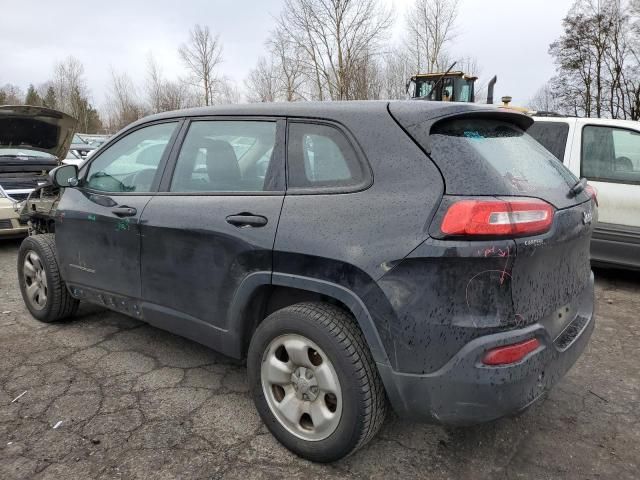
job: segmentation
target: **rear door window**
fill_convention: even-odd
[[[293,122],[289,124],[288,147],[288,189],[320,189],[343,188],[363,185],[366,180],[366,170],[360,161],[353,147],[345,135],[337,128],[329,125],[297,122]]]
[[[581,174],[591,180],[620,183],[640,184],[640,132],[613,127],[587,125],[583,129],[582,137]]]
[[[577,200],[569,198],[569,190],[579,180],[547,150],[515,124],[496,119],[480,118],[450,119],[437,123],[432,127],[429,138],[431,147],[431,156],[444,174],[447,194],[466,195],[514,195],[540,197],[561,208],[575,204]]]
[[[270,182],[269,171],[276,141],[276,121],[267,121],[206,120],[192,122],[181,148],[169,191],[186,193],[195,192],[254,192],[271,191],[275,188]]]
[[[527,129],[527,133],[540,143],[560,161],[564,161],[565,151],[568,137],[569,125],[564,122],[558,122],[536,121],[532,126]]]

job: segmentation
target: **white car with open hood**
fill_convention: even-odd
[[[46,181],[48,172],[55,167],[61,164],[69,148],[77,122],[74,118],[64,113],[43,107],[25,106],[0,106],[0,238],[26,234],[27,226],[20,222],[16,204],[25,200],[36,187]]]

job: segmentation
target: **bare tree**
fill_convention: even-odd
[[[210,105],[214,96],[214,92],[218,84],[218,79],[216,75],[216,68],[222,61],[222,46],[218,35],[214,36],[212,35],[208,26],[195,25],[191,31],[189,41],[178,49],[180,57],[190,72],[196,84],[202,88],[205,105]]]
[[[555,94],[553,86],[549,81],[537,90],[533,97],[528,102],[528,106],[531,110],[549,112],[559,112],[562,108],[561,102],[556,94]]]
[[[190,86],[186,82],[180,81],[171,81],[164,78],[160,67],[151,53],[147,61],[147,76],[146,83],[147,101],[150,112],[155,113],[180,109],[189,106],[194,106],[199,103],[193,100],[194,96]]]
[[[392,99],[402,99],[407,98],[407,83],[413,72],[412,62],[405,49],[401,47],[398,47],[385,54],[380,66],[382,86],[381,98]]]
[[[276,74],[278,95],[283,101],[295,101],[305,98],[303,91],[305,80],[303,60],[303,51],[299,45],[295,44],[287,33],[280,28],[276,28],[267,44],[270,49],[275,62],[274,69]]]
[[[0,105],[13,105],[22,104],[25,95],[20,87],[16,85],[8,83],[1,87],[0,88]]]
[[[236,104],[240,102],[241,98],[241,94],[239,89],[234,81],[227,77],[222,77],[217,80],[217,85],[212,98],[212,104],[216,105],[225,104]]]
[[[428,73],[447,69],[446,48],[447,44],[454,38],[454,25],[457,18],[459,0],[416,0],[412,8],[408,11],[406,20],[408,35],[406,42],[407,49],[411,54],[414,65],[415,73],[424,71]]]
[[[86,97],[87,93],[86,83],[84,77],[84,67],[82,63],[74,57],[70,56],[58,63],[54,66],[53,85],[58,104],[59,109],[73,116],[82,122],[81,115],[79,97]]]
[[[249,102],[273,102],[277,100],[278,90],[278,75],[276,66],[272,60],[261,57],[258,61],[256,67],[251,70],[248,76],[245,80],[246,97]]]
[[[628,11],[628,39],[629,56],[632,64],[623,71],[622,80],[622,88],[627,99],[628,117],[634,120],[640,119],[640,0],[631,0]]]
[[[307,81],[303,59],[304,51],[294,42],[289,34],[278,27],[271,34],[266,43],[269,53],[269,57],[260,57],[256,67],[251,70],[245,81],[246,97],[251,102],[295,101],[306,99],[305,88]]]
[[[607,98],[604,104],[608,103],[608,115],[614,118],[627,118],[635,120],[640,119],[640,0],[633,0],[629,2],[618,0],[609,0],[605,5],[610,27],[608,31],[608,48],[604,51],[606,71],[604,78],[604,87],[607,93]]]
[[[468,75],[480,77],[482,73],[482,69],[476,57],[466,56],[468,57],[463,57],[456,60],[456,64],[455,69],[460,70],[464,72]]]
[[[164,88],[162,78],[162,73],[160,67],[157,63],[152,53],[149,53],[147,60],[147,80],[146,89],[148,98],[148,102],[151,112],[155,113],[163,111],[162,107],[163,107]]]
[[[609,5],[609,17],[607,21],[609,28],[607,32],[607,46],[603,49],[604,63],[606,70],[603,89],[607,94],[607,101],[609,108],[609,115],[613,118],[623,118],[624,113],[627,109],[627,99],[623,92],[623,83],[625,71],[625,67],[629,59],[629,44],[626,40],[630,27],[626,13],[619,2],[614,2]]]
[[[131,78],[125,73],[120,74],[112,69],[111,74],[111,82],[107,96],[107,105],[109,129],[113,131],[117,131],[130,123],[142,118],[145,114],[144,107],[138,100],[137,90]]]
[[[436,70],[451,61],[445,47],[454,37],[454,28],[459,0],[417,0],[407,20],[413,37],[406,41],[413,46],[402,49],[385,49],[383,43],[392,20],[391,13],[381,6],[380,0],[285,0],[284,8],[278,19],[278,25],[267,43],[270,48],[271,59],[264,59],[253,71],[245,83],[249,89],[258,93],[253,100],[277,99],[289,101],[301,99],[328,100],[394,98],[406,98],[406,81],[419,69]],[[273,88],[274,77],[279,88],[276,95]],[[472,61],[472,67],[477,68],[477,62]]]
[[[170,111],[199,105],[197,96],[188,85],[183,82],[177,81],[165,81],[163,84],[163,94],[161,106],[161,111]]]
[[[604,71],[607,55],[611,47],[611,34],[614,29],[615,19],[615,11],[618,7],[618,0],[601,2],[602,1],[584,0],[577,4],[576,8],[582,8],[588,17],[591,28],[587,30],[590,34],[589,40],[591,45],[595,82],[594,100],[595,106],[595,112],[597,117],[602,117],[603,97],[605,85]]]
[[[565,113],[588,116],[638,119],[640,111],[640,63],[638,43],[638,1],[629,2],[625,0],[577,0],[563,21],[564,34],[549,47],[558,69],[558,74],[552,80],[553,89],[557,96]]]
[[[558,91],[560,99],[564,105],[564,109],[576,115],[583,115],[591,118],[593,105],[594,89],[594,61],[590,42],[592,25],[589,17],[575,8],[580,5],[576,3],[568,15],[563,20],[564,33],[561,37],[550,45],[549,53],[553,56],[560,74],[552,80],[554,90]]]
[[[64,60],[55,64],[53,79],[50,85],[54,91],[51,97],[55,98],[56,104],[56,108],[72,116],[78,120],[78,128],[80,132],[90,133],[95,131],[101,127],[101,121],[97,112],[90,103],[89,97],[89,93],[84,76],[84,66],[79,60],[71,56]]]
[[[379,46],[391,23],[390,11],[383,9],[376,0],[285,0],[284,8],[278,20],[278,29],[301,54],[301,62],[310,86],[311,96],[320,100],[328,99],[339,100],[351,99],[359,96],[357,84],[361,79],[357,76],[362,73],[362,63],[366,57],[379,50]]]
[[[378,60],[377,55],[368,52],[360,56],[355,65],[353,79],[350,86],[350,96],[352,100],[380,99],[383,91],[383,80],[381,66],[382,59]]]

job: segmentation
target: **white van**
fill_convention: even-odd
[[[534,116],[535,123],[526,131],[560,160],[578,177],[586,177],[596,190],[599,207],[599,220],[594,231],[591,248],[592,261],[597,264],[640,269],[640,122],[624,120],[544,116]]]

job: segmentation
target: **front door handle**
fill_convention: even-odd
[[[112,208],[112,213],[119,217],[131,217],[136,215],[137,213],[137,209],[133,207],[124,206],[120,206],[113,209]]]
[[[249,213],[239,213],[241,214],[231,215],[226,217],[226,220],[228,223],[237,227],[261,227],[266,225],[268,221],[266,217]]]

